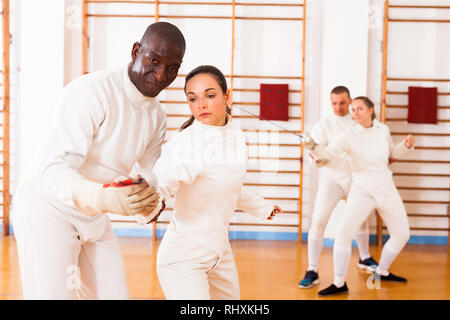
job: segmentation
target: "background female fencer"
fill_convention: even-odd
[[[375,119],[374,105],[368,97],[356,97],[352,103],[352,109],[353,117],[357,124],[347,130],[333,143],[323,148],[319,144],[316,148],[312,140],[304,146],[310,148],[317,161],[334,158],[345,152],[350,156],[352,175],[352,184],[347,200],[345,211],[340,220],[336,234],[333,253],[334,265],[334,280],[333,284],[319,292],[319,296],[325,296],[348,292],[345,278],[351,256],[351,244],[352,238],[362,223],[373,210],[377,209],[389,231],[390,237],[383,248],[378,266],[375,272],[375,277],[387,281],[406,282],[406,279],[392,274],[388,270],[392,263],[409,239],[409,225],[405,208],[393,181],[392,174],[388,167],[391,158],[396,159],[412,150],[415,142],[414,136],[409,135],[401,142],[394,146],[388,127]]]
[[[185,78],[185,91],[190,109],[193,115],[169,141],[162,147],[162,153],[155,166],[154,172],[157,179],[161,200],[175,196],[174,215],[165,233],[157,254],[157,273],[166,299],[240,299],[240,290],[238,276],[228,236],[230,219],[234,215],[235,209],[239,208],[261,219],[270,219],[282,210],[261,197],[246,191],[243,187],[247,158],[245,138],[241,130],[234,126],[227,115],[228,103],[230,95],[225,78],[219,70],[212,66],[200,66],[191,71]]]
[[[50,138],[44,151],[45,160],[41,170],[33,180],[24,180],[19,184],[14,201],[14,230],[17,241],[24,299],[74,299],[78,297],[85,299],[128,299],[129,295],[123,258],[118,241],[106,212],[124,215],[140,213],[146,215],[152,212],[157,202],[157,193],[147,182],[118,188],[113,187],[103,188],[101,184],[109,182],[117,176],[115,171],[107,170],[98,163],[102,163],[128,174],[133,168],[147,180],[160,153],[166,130],[166,114],[155,97],[175,79],[185,51],[185,40],[179,29],[166,21],[149,25],[140,42],[133,43],[131,54],[132,62],[118,70],[100,71],[81,76],[65,87],[55,115]],[[84,156],[71,159],[64,158],[66,152],[74,152]]]
[[[350,189],[351,177],[350,162],[347,154],[343,153],[340,156],[320,164],[320,174],[311,225],[308,232],[308,265],[306,273],[303,279],[297,284],[301,288],[310,288],[314,285],[319,283],[318,269],[317,268],[320,256],[323,246],[325,229],[332,212],[340,200],[345,200]],[[330,97],[331,105],[333,109],[333,113],[325,118],[320,120],[312,129],[311,137],[321,146],[325,146],[331,143],[346,129],[354,125],[349,108],[352,101],[349,90],[344,86],[337,86],[331,90]],[[367,218],[358,231],[355,236],[356,242],[358,246],[360,257],[358,264],[358,268],[365,269],[370,268],[375,270],[377,263],[371,256],[369,250],[369,227]],[[309,156],[308,158],[314,167],[315,162]]]

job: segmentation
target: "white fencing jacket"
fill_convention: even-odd
[[[77,176],[101,184],[106,183],[117,177],[118,173],[95,164],[99,162],[125,173],[135,172],[141,174],[145,179],[150,179],[154,165],[160,154],[166,131],[166,113],[155,98],[145,97],[130,81],[126,67],[119,70],[95,72],[79,77],[64,88],[61,102],[58,104],[42,169],[34,184],[52,202],[68,210],[76,210],[72,198],[72,179]],[[78,153],[85,156],[85,159],[76,157],[64,158],[63,156],[66,151]]]
[[[338,136],[348,128],[354,125],[354,121],[352,120],[350,112],[343,116],[338,116],[333,113],[319,121],[312,129],[311,136],[321,147],[325,147],[337,139]],[[351,176],[350,161],[347,154],[341,153],[338,157],[330,158],[325,165],[321,167],[324,176],[330,178],[341,186],[344,190],[348,190],[351,180]],[[314,166],[314,163],[309,156],[308,158]]]
[[[403,141],[394,146],[390,132],[388,127],[374,119],[373,126],[369,128],[365,128],[358,124],[356,124],[346,130],[324,149],[318,148],[314,152],[318,158],[331,159],[339,157],[344,152],[350,156],[352,177],[352,184],[366,188],[369,190],[382,188],[388,184],[392,186],[392,173],[388,166],[390,157],[397,159],[413,149],[405,146]]]
[[[162,153],[155,166],[154,171],[157,178],[161,198],[166,200],[173,196],[175,197],[174,214],[173,220],[177,231],[182,232],[187,235],[221,254],[226,246],[228,239],[229,223],[237,207],[261,219],[267,219],[274,208],[273,204],[261,197],[243,189],[244,177],[246,172],[247,154],[245,137],[242,131],[229,122],[224,126],[211,126],[195,121],[192,125],[182,131],[175,134],[162,148]]]

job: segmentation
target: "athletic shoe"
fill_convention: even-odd
[[[384,281],[398,282],[402,282],[403,283],[407,282],[407,279],[399,276],[393,275],[395,274],[390,273],[386,276],[375,273],[375,277],[377,280],[377,278]]]
[[[358,268],[373,272],[375,271],[378,265],[378,263],[371,257],[363,260],[359,259],[358,265],[357,263]]]
[[[306,272],[304,279],[301,280],[298,285],[299,288],[310,288],[314,286],[312,285],[316,285],[319,284],[319,280],[318,273],[310,270]]]
[[[323,297],[324,296],[329,296],[348,293],[348,288],[345,282],[343,286],[338,288],[333,284],[326,288],[318,292],[318,295]]]

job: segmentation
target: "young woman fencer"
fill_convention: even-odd
[[[390,237],[383,248],[378,266],[375,272],[375,277],[382,280],[401,282],[406,282],[406,279],[395,275],[389,272],[389,268],[409,239],[409,225],[406,211],[401,198],[392,178],[392,171],[387,167],[392,159],[397,159],[412,150],[415,142],[414,136],[409,135],[401,142],[394,145],[388,127],[375,119],[374,104],[368,97],[356,97],[352,103],[353,118],[358,123],[346,130],[334,142],[323,148],[311,139],[304,139],[305,147],[310,149],[312,154],[317,161],[334,158],[345,152],[349,155],[351,163],[352,179],[352,185],[347,199],[345,211],[339,222],[334,244],[333,256],[334,262],[334,280],[333,284],[319,292],[319,296],[326,296],[348,292],[345,278],[351,256],[351,241],[360,226],[374,209],[378,210],[390,233]]]
[[[161,199],[175,198],[174,215],[165,233],[157,254],[157,274],[166,299],[240,299],[240,289],[237,271],[228,237],[230,220],[237,207],[260,219],[272,219],[281,209],[257,195],[251,193],[243,188],[247,158],[245,136],[230,120],[227,113],[230,94],[223,74],[214,66],[199,66],[190,72],[185,78],[185,91],[192,116],[170,140],[162,147],[162,153],[155,166],[154,170]]]
[[[314,167],[319,166],[321,171],[311,224],[308,233],[308,266],[304,277],[298,284],[298,288],[310,288],[319,283],[318,264],[323,246],[325,229],[333,211],[340,200],[345,200],[350,189],[351,179],[350,161],[347,155],[344,153],[339,156],[318,166],[313,160],[311,162]],[[333,88],[330,94],[330,99],[333,112],[332,114],[322,119],[314,126],[311,134],[312,138],[320,145],[327,145],[336,139],[342,131],[354,125],[351,114],[349,109],[352,101],[349,90],[344,86],[338,86]],[[360,258],[357,265],[361,269],[376,269],[377,263],[372,257],[369,250],[369,225],[367,219],[361,226],[355,236],[356,241],[359,251]],[[310,156],[307,160],[311,160]]]

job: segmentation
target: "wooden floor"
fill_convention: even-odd
[[[297,284],[305,272],[307,261],[307,246],[293,241],[274,241],[232,240],[232,245],[239,273],[242,299],[290,300],[319,299],[316,292],[332,283],[332,248],[324,247],[319,266],[320,285],[311,289],[298,289]],[[450,300],[450,247],[435,245],[407,245],[392,266],[391,271],[409,279],[407,284],[381,282],[381,288],[368,289],[367,280],[370,275],[356,268],[357,251],[354,247],[347,278],[349,294],[326,299],[421,299]],[[156,253],[160,240],[153,242],[148,238],[119,238],[125,259],[130,293],[133,299],[164,299],[156,274]],[[16,244],[14,236],[0,237],[1,244],[0,251],[1,262],[0,279],[0,299],[23,299],[21,289]],[[380,249],[373,245],[371,252],[379,260]],[[371,281],[372,286],[377,284]]]

